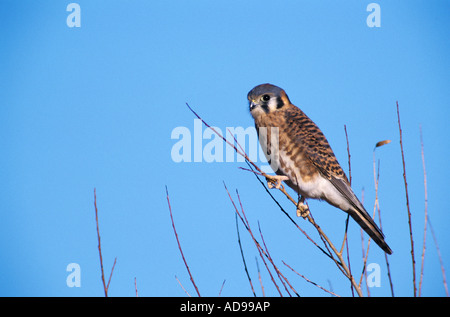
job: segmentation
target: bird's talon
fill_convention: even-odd
[[[271,189],[275,187],[276,189],[280,189],[281,185],[282,185],[282,181],[288,180],[290,179],[286,176],[282,176],[276,175],[278,176],[272,176],[266,177],[268,187]]]
[[[299,202],[299,204],[297,206],[297,217],[301,217],[306,218],[309,214],[309,209],[308,205],[305,204],[301,202]]]

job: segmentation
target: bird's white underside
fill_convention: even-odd
[[[341,194],[331,182],[320,174],[319,174],[314,178],[307,181],[309,182],[304,182],[302,176],[300,174],[300,170],[291,159],[287,156],[285,151],[280,150],[280,154],[279,158],[282,162],[278,165],[280,170],[284,175],[288,176],[291,181],[298,189],[299,194],[306,198],[321,199],[325,200],[331,204],[345,211],[346,211],[352,208],[349,202]],[[294,171],[298,171],[295,174]]]

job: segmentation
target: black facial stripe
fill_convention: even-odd
[[[265,103],[261,105],[261,107],[264,111],[265,113],[269,113],[269,108],[267,103]]]
[[[277,109],[279,109],[284,106],[284,103],[281,97],[279,95],[276,100],[277,102]]]

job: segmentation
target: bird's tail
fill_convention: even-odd
[[[392,251],[384,239],[384,235],[373,220],[365,210],[361,210],[358,208],[352,208],[348,213],[360,226],[376,243],[383,251],[389,254],[392,254]]]

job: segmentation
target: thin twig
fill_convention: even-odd
[[[221,287],[219,292],[218,297],[220,297],[226,281],[224,278],[224,280]]]
[[[340,271],[348,278],[355,288],[358,294],[358,296],[362,297],[363,295],[360,288],[356,283],[356,282],[350,272],[343,258],[342,253],[338,252],[334,245],[325,234],[316,222],[312,216],[311,211],[307,218],[310,222],[315,227],[319,234],[322,240],[327,248],[328,250],[328,246],[332,249],[334,254],[337,256],[338,260],[334,259],[334,257],[332,257],[333,260],[337,266]]]
[[[183,286],[181,282],[179,280],[175,274],[175,278],[185,293],[186,293],[190,298],[191,296]]]
[[[366,261],[365,245],[364,238],[364,232],[362,228],[360,228],[362,251],[363,266],[358,286],[361,287],[362,282],[364,276],[364,280],[367,281]],[[366,284],[366,289],[369,294],[367,283]]]
[[[215,129],[208,124],[191,108],[187,102],[186,104],[187,106],[190,110],[196,117],[202,121],[202,123],[210,129],[217,135],[225,142],[232,147],[233,147],[236,152],[243,157],[247,161],[253,165],[260,173],[264,174],[256,164],[252,162],[245,152],[240,150],[233,144],[229,141],[221,134]]]
[[[360,288],[361,286],[364,274],[364,280],[367,281],[367,270],[366,272],[365,267],[366,269],[364,259],[366,258],[365,251],[364,232],[362,228],[360,228],[361,243],[362,255],[363,263],[363,267],[360,279],[358,285]],[[364,206],[364,201],[365,195],[364,188],[362,189],[361,198],[361,202]],[[367,282],[366,284],[366,290],[368,289]]]
[[[426,237],[427,229],[428,211],[428,207],[427,184],[427,177],[425,165],[423,140],[422,131],[421,125],[420,127],[420,133],[421,151],[421,155],[423,168],[424,180],[424,199],[425,203],[424,210],[424,224],[423,243],[421,261],[421,266],[420,275],[418,296],[420,297],[421,295],[422,288],[423,274],[424,266],[424,262],[426,247]]]
[[[438,255],[441,269],[442,274],[443,278],[443,282],[447,298],[448,296],[449,298],[449,294],[447,282],[446,275],[443,262],[442,257],[440,250],[435,233],[431,222],[429,216],[428,217],[428,224],[434,241]]]
[[[375,198],[374,207],[372,218],[373,219],[375,218],[378,202],[378,194],[379,172],[379,160],[378,163],[378,173],[376,172],[375,163],[375,150],[374,148],[373,155],[373,172],[374,176],[375,192]],[[370,297],[370,290],[367,284],[367,277],[366,266],[368,258],[370,247],[371,239],[369,236],[368,240],[366,252],[364,257],[363,258],[363,267],[360,278],[359,285],[361,285],[363,277],[366,279],[366,288],[368,296]],[[361,237],[363,237],[363,232],[361,227]],[[363,249],[363,256],[364,254],[364,247]]]
[[[258,279],[260,283],[261,288],[263,296],[264,297],[265,297],[265,293],[264,286],[262,282],[261,274],[258,261],[258,258],[255,256],[256,263],[258,275]]]
[[[134,279],[134,290],[136,294],[136,297],[139,297],[137,290],[137,285],[136,276]]]
[[[384,140],[376,143],[376,144],[373,151],[373,167],[375,186],[376,196],[375,201],[376,199],[376,205],[378,213],[379,219],[380,230],[383,232],[383,230],[381,214],[380,206],[378,196],[379,181],[380,169],[380,160],[378,160],[378,170],[376,178],[375,175],[375,151],[377,148],[385,145],[391,143],[391,140]],[[394,292],[392,278],[390,270],[389,258],[387,254],[388,253],[384,253],[387,270],[387,273],[390,285],[391,293],[392,297],[394,297]]]
[[[428,205],[427,182],[427,176],[425,163],[424,152],[423,138],[422,131],[422,127],[420,126],[421,155],[422,159],[424,178],[424,202],[425,200],[424,213],[425,217],[424,224],[424,233],[422,254],[421,265],[421,269],[419,287],[419,296],[421,296],[422,283],[423,279],[424,260],[426,247],[426,242],[427,224],[429,224],[433,239],[435,243],[440,262],[441,270],[443,277],[443,282],[447,298],[449,294],[447,285],[445,272],[439,248],[431,223],[429,219],[428,210]]]
[[[138,297],[138,296],[137,281],[135,276],[134,280],[135,290],[136,297]]]
[[[109,286],[111,281],[112,275],[116,264],[117,258],[116,256],[114,260],[114,261],[110,274],[107,285],[107,290],[109,290]]]
[[[378,170],[376,182],[376,204],[378,213],[380,230],[383,232],[383,230],[381,214],[380,206],[378,196],[379,177],[380,169],[380,161],[378,161]],[[392,297],[394,297],[394,292],[392,278],[390,270],[389,258],[387,253],[384,253],[387,270],[387,273]]]
[[[326,292],[334,296],[339,297],[341,297],[340,296],[326,289],[314,282],[310,280],[303,275],[294,270],[294,269],[287,264],[283,261],[282,261],[285,266],[286,266],[290,269],[295,273],[304,279],[308,282],[312,284]]]
[[[250,227],[250,225],[244,211],[240,197],[239,193],[237,191],[238,202],[239,200],[241,210],[240,213],[234,202],[224,182],[224,186],[232,203],[234,207],[236,212],[241,220],[244,224],[252,239],[257,248],[259,254],[261,258],[262,259],[267,271],[280,296],[283,296],[269,268],[265,259],[266,258],[264,257],[269,258],[264,250],[254,236],[254,235]]]
[[[101,274],[102,281],[105,295],[105,297],[108,297],[108,292],[110,283],[116,263],[117,258],[115,258],[114,263],[111,270],[109,278],[108,283],[106,284],[104,272],[103,261],[102,257],[101,242],[100,232],[99,230],[98,211],[96,197],[96,190],[94,187],[94,198],[95,216],[97,233],[98,243],[99,256],[100,260]]]
[[[349,251],[347,235],[348,229],[349,219],[349,215],[348,213],[346,220],[345,233],[344,237],[344,241],[346,248],[347,252],[347,261],[350,274],[351,275],[352,275],[351,270],[351,265]],[[352,295],[354,298],[354,288],[352,283],[350,283]],[[341,252],[342,254],[342,250],[341,248]]]
[[[299,295],[296,290],[295,290],[291,284],[287,279],[281,272],[275,264],[272,257],[271,256],[268,249],[263,236],[262,233],[259,222],[258,220],[258,227],[259,231],[265,250],[270,262],[275,270],[280,280],[285,288],[286,292],[291,296],[290,292],[289,291],[286,286],[285,282],[286,282],[294,293],[299,297]]]
[[[389,279],[390,288],[392,297],[394,297],[394,291],[391,273],[390,268],[389,259],[388,254],[384,252],[385,259],[387,271],[388,281]],[[382,219],[381,216],[381,212],[379,202],[379,200],[377,200],[377,208],[379,219],[379,223],[380,229],[383,233]],[[378,169],[378,174],[377,185],[379,182],[379,166]]]
[[[104,274],[103,264],[101,246],[101,239],[99,230],[98,213],[97,205],[96,200],[96,190],[94,187],[94,198],[95,216],[96,224],[98,243],[98,247],[100,262],[101,272],[101,276],[105,294],[105,297],[107,297],[107,289]]]
[[[352,182],[351,167],[351,156],[350,151],[349,142],[346,125],[344,125],[344,128],[347,146],[348,161],[349,181],[350,187]],[[347,235],[350,215],[348,213],[347,216],[345,230],[344,241],[346,246],[347,254],[347,261],[349,269],[350,275],[351,273],[351,267],[349,251]],[[354,284],[350,283],[351,288],[352,296],[354,296],[354,292],[353,285]],[[342,254],[342,250],[341,248],[341,252]]]
[[[344,129],[346,138],[347,146],[348,159],[349,173],[349,180],[350,186],[352,182],[351,167],[351,158],[349,144],[348,136],[347,132],[346,125],[344,125]]]
[[[402,132],[400,120],[399,106],[397,100],[396,104],[398,120],[399,131],[400,139],[400,145],[402,158],[403,170],[403,175],[405,187],[406,201],[409,229],[410,235],[411,251],[412,263],[413,285],[414,297],[417,296],[416,277],[415,261],[414,248],[414,244],[412,228],[411,215],[409,203],[409,199],[407,181],[406,174],[405,161],[403,147]]]
[[[188,265],[184,256],[176,230],[174,222],[171,208],[168,191],[167,186],[166,187],[166,191],[167,199],[172,225],[179,249],[184,263],[190,277],[190,279],[199,297],[201,296],[191,273]]]
[[[248,271],[244,255],[242,247],[240,238],[239,227],[237,217],[237,213],[235,213],[236,231],[237,229],[238,242],[241,254],[242,260],[243,260],[244,268],[246,275],[250,285],[252,292],[256,298],[256,295],[251,278]]]

